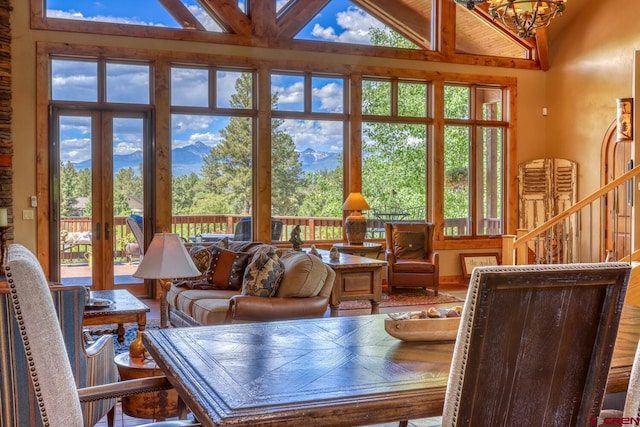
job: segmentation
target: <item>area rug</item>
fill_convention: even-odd
[[[125,330],[124,341],[123,343],[119,343],[115,334],[112,335],[114,344],[115,353],[118,354],[128,351],[130,343],[135,339],[138,328],[137,323],[125,323],[124,326]],[[148,319],[145,328],[147,330],[159,329],[160,325],[160,319]],[[112,325],[102,325],[85,328],[85,330],[91,334],[91,331],[96,330],[115,329],[118,325],[114,324]],[[94,337],[96,336],[92,335],[90,336]]]
[[[380,308],[402,306],[425,305],[431,305],[458,302],[462,302],[463,300],[455,296],[440,292],[435,296],[433,291],[429,289],[415,288],[396,288],[392,294],[389,294],[388,289],[383,288],[382,299],[379,306]],[[367,309],[371,307],[370,301],[364,300],[359,300],[355,301],[345,301],[340,303],[339,310]]]

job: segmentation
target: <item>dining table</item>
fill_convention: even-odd
[[[196,418],[205,426],[250,425],[298,426],[303,425],[364,425],[423,418],[441,415],[455,341],[419,342],[404,342],[386,334],[384,327],[385,314],[369,315],[154,330],[145,333],[143,339],[145,346]],[[640,337],[640,307],[625,305],[611,364],[607,392],[626,390],[637,344]]]

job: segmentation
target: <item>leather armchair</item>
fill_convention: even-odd
[[[395,287],[414,287],[431,288],[438,296],[439,278],[439,254],[433,250],[434,223],[425,222],[404,222],[400,223],[385,223],[386,241],[385,258],[388,262],[387,273],[387,282],[391,293]]]
[[[113,359],[114,355],[114,344],[110,335],[100,337],[91,344],[86,346],[82,326],[86,289],[81,286],[51,286],[50,288],[75,381],[78,387],[86,387],[113,383],[118,381],[118,371]],[[2,387],[0,387],[0,401],[10,403],[5,405],[0,405],[0,426],[42,426],[26,360],[24,359],[19,327],[13,315],[11,306],[13,302],[8,288],[0,288],[0,376]],[[85,425],[94,425],[108,413],[109,425],[112,426],[115,418],[115,398],[105,400],[82,403],[82,411]]]

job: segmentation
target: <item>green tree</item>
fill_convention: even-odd
[[[199,208],[208,208],[207,212],[250,215],[252,204],[252,151],[253,132],[251,119],[244,117],[232,117],[228,125],[220,131],[221,143],[211,148],[204,160],[202,171],[202,194],[207,194],[197,204]],[[272,177],[274,214],[284,215],[293,212],[301,196],[301,164],[292,139],[280,127],[283,122],[275,119],[272,123]],[[236,93],[231,96],[230,105],[234,108],[252,108],[252,75],[244,72],[235,84]]]
[[[200,179],[198,175],[192,172],[189,175],[173,176],[172,193],[172,211],[174,215],[182,215],[196,213],[194,210],[194,204],[198,198],[200,183]]]
[[[120,169],[115,175],[113,187],[113,212],[114,216],[126,216],[132,213],[129,205],[129,196],[135,196],[143,200],[143,190],[142,175],[136,175],[132,167]]]
[[[78,174],[75,168],[70,161],[65,164],[61,161],[60,168],[60,216],[77,216],[79,213],[77,208],[78,198],[80,195],[78,189]]]

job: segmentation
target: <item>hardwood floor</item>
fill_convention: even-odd
[[[131,427],[152,422],[152,420],[148,420],[130,417],[123,414],[118,403],[116,415],[115,427]],[[467,284],[447,284],[440,286],[440,291],[464,299],[467,293]],[[433,427],[441,425],[441,417],[435,417],[409,421],[408,427]],[[144,303],[150,307],[150,311],[148,314],[148,319],[159,319],[159,300],[154,300],[144,299]],[[350,310],[340,310],[338,316],[345,316],[364,315],[369,314],[369,309],[354,309]],[[403,306],[401,311],[416,311],[423,310],[424,306]],[[398,311],[398,307],[384,307],[379,309],[381,313],[386,313]],[[398,427],[398,422],[375,425],[378,427]],[[106,417],[96,426],[101,427],[107,427]],[[330,317],[330,312],[328,308],[325,317]],[[451,303],[439,304],[442,306],[451,306]]]

